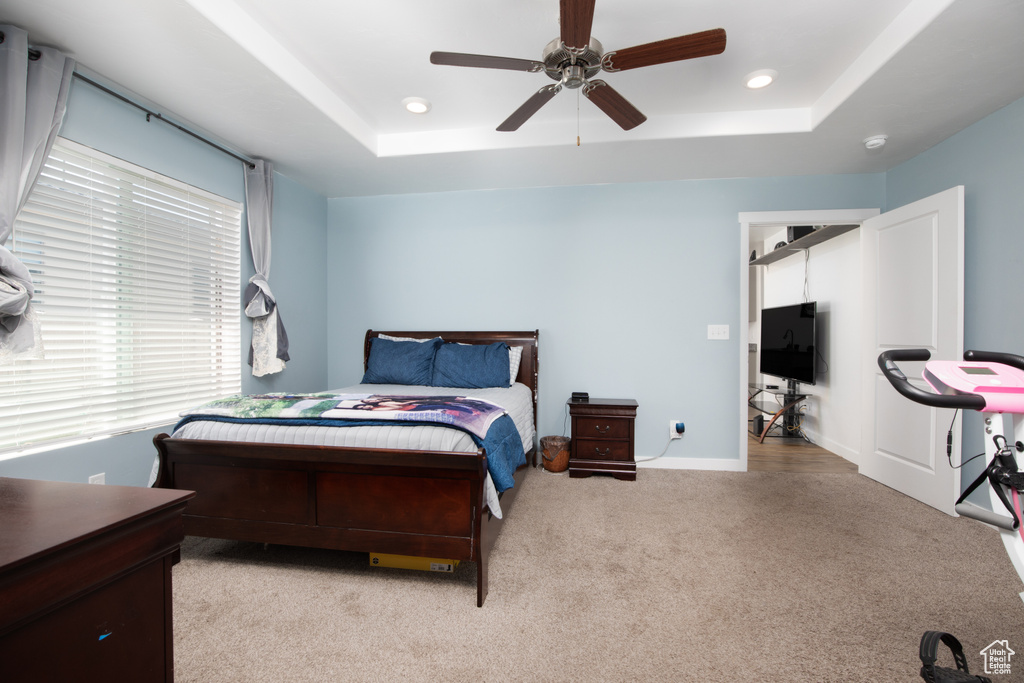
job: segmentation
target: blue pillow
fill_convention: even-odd
[[[433,377],[431,382],[432,386],[472,388],[503,387],[510,387],[509,354],[508,344],[501,342],[496,342],[488,345],[465,345],[453,343],[445,343],[439,347],[434,358]]]
[[[402,341],[394,341],[373,337],[371,342],[367,368],[361,383],[376,384],[428,385],[431,381],[434,356],[439,346],[443,343],[440,337],[424,342]]]

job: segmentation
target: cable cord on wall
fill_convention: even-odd
[[[809,288],[809,249],[804,249],[805,259],[804,287],[803,291],[804,303],[810,303]]]
[[[655,456],[650,457],[646,458],[635,459],[634,462],[637,463],[650,461],[655,460],[665,455],[673,439],[669,438],[668,442],[662,452]]]
[[[825,368],[820,374],[827,374],[829,371],[829,365],[822,354],[821,355],[820,348],[816,348],[816,356],[818,360],[819,358],[823,364],[824,362]]]

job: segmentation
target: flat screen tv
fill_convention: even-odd
[[[817,324],[816,302],[804,303],[765,309],[761,310],[760,373],[808,384],[815,384]]]

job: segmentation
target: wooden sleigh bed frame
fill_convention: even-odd
[[[474,562],[477,570],[477,607],[482,606],[488,590],[487,573],[489,552],[524,480],[527,465],[536,463],[536,439],[525,464],[515,474],[515,485],[500,495],[502,519],[492,515],[484,500],[484,484],[487,468],[484,449],[471,453],[269,444],[172,438],[161,433],[154,438],[160,461],[156,486],[196,491],[184,514],[184,530],[187,535],[297,546],[442,558]],[[364,342],[364,367],[369,354],[370,340],[380,334],[419,338],[443,337],[446,342],[486,344],[498,341],[525,347],[516,381],[531,387],[536,427],[538,375],[538,332],[380,332],[368,330]]]

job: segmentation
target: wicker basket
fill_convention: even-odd
[[[563,472],[568,468],[570,439],[562,436],[547,436],[540,439],[542,450],[542,459],[544,468],[551,472]]]

